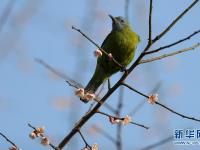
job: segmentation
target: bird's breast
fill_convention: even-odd
[[[125,65],[127,65],[126,62],[128,63],[130,60],[128,59],[132,59],[131,57],[135,52],[136,47],[138,43],[137,39],[138,37],[134,32],[128,31],[123,31],[119,32],[116,32],[113,39],[112,48],[111,52],[117,60],[121,63]]]

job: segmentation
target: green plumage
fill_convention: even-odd
[[[126,67],[132,60],[134,58],[136,47],[140,40],[138,35],[133,31],[132,30],[128,22],[121,17],[115,17],[110,16],[112,19],[112,30],[108,35],[104,41],[101,47],[108,53],[111,53],[114,58],[122,65]],[[104,53],[102,56],[97,59],[97,63],[95,71],[92,78],[91,79],[88,84],[85,88],[85,91],[91,93],[95,93],[99,86],[112,75],[117,72],[120,71],[120,67],[116,65],[113,61],[110,61],[108,57]],[[82,101],[86,102],[85,100]]]

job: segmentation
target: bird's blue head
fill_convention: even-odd
[[[129,22],[124,18],[120,16],[116,17],[114,17],[111,15],[108,16],[112,19],[112,29],[115,30],[121,30],[127,27],[129,27]]]

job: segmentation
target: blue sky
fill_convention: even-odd
[[[100,45],[111,29],[111,21],[108,16],[109,13],[115,16],[124,16],[124,1],[106,0],[88,0],[82,1],[74,0],[44,1],[36,0],[18,0],[14,2],[14,7],[3,29],[0,33],[0,75],[1,79],[0,84],[0,115],[1,119],[0,130],[14,141],[23,149],[46,149],[36,140],[32,141],[27,137],[31,130],[26,123],[31,123],[36,126],[44,125],[46,128],[46,133],[53,141],[57,145],[89,107],[89,105],[82,104],[77,97],[74,96],[74,89],[68,86],[63,79],[58,78],[38,63],[33,60],[38,57],[65,74],[84,85],[86,85],[92,75],[95,68],[96,58],[93,57],[93,52],[96,48],[78,33],[71,29],[72,25],[80,28]],[[199,86],[200,82],[199,78],[200,74],[199,64],[200,48],[192,51],[163,60],[139,66],[128,78],[127,80],[131,85],[145,93],[149,93],[159,81],[162,85],[158,93],[160,97],[160,102],[184,114],[200,118],[198,94],[200,90]],[[135,121],[151,127],[148,131],[132,125],[125,126],[123,130],[123,143],[124,149],[139,149],[158,141],[172,134],[175,129],[183,129],[188,127],[195,128],[200,128],[199,123],[179,117],[157,106],[151,106],[146,103],[133,117]],[[155,1],[153,12],[153,36],[155,36],[160,32],[179,14],[191,3],[191,1],[173,0],[166,0]],[[200,4],[197,4],[192,10],[177,23],[168,34],[153,46],[153,49],[170,43],[188,35],[200,28],[199,16],[200,12]],[[141,43],[139,44],[136,56],[137,57],[147,42],[148,24],[148,5],[147,1],[141,0],[135,0],[130,2],[129,18],[132,28],[141,36]],[[101,149],[115,149],[114,145],[100,134],[88,132],[92,125],[98,125],[115,137],[116,126],[110,124],[104,116],[95,115],[83,128],[83,133],[87,138],[89,143],[98,143]],[[128,114],[144,98],[139,95],[133,93],[126,89],[124,96],[124,106],[122,112],[122,116]],[[191,46],[199,42],[200,34],[184,43],[163,51],[165,53]],[[175,146],[170,142],[156,149],[169,149],[180,150],[199,149],[199,146]],[[75,136],[67,149],[81,149],[84,145],[79,136]],[[108,103],[115,107],[117,104],[118,90],[109,98]],[[4,139],[0,138],[0,149],[6,149],[9,145]],[[6,7],[8,0],[1,0],[0,7],[0,15]],[[111,78],[111,82],[113,85],[122,74],[118,73]],[[106,108],[102,108],[102,111],[110,112]]]

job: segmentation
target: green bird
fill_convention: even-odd
[[[122,17],[114,17],[110,15],[109,16],[112,20],[112,30],[108,35],[104,41],[101,47],[104,50],[108,53],[111,53],[112,55],[117,61],[118,62],[125,67],[133,60],[135,54],[136,48],[140,40],[139,36],[132,30],[130,25],[127,20]],[[90,93],[95,93],[99,86],[105,81],[112,75],[121,70],[121,68],[111,60],[108,59],[110,58],[106,55],[104,54],[100,57],[98,57],[95,71],[91,79],[85,88],[85,92]],[[89,102],[85,99],[81,99],[84,103]]]

